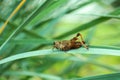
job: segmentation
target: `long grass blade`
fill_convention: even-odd
[[[80,31],[85,30],[94,26],[98,24],[106,21],[112,18],[108,17],[101,17],[99,18],[98,18],[94,20],[80,26],[79,26],[76,28],[70,31],[66,32],[63,34],[57,37],[54,38],[57,39],[63,38],[70,35]],[[120,13],[120,8],[117,8],[116,10],[110,13],[110,14],[115,15],[119,15]]]
[[[15,55],[5,58],[1,60],[0,59],[0,64],[6,63],[12,61],[24,58],[36,56],[48,55],[53,54],[61,54],[66,53],[71,54],[69,53],[73,53],[77,54],[75,53],[84,54],[92,54],[103,55],[107,55],[120,56],[120,50],[113,49],[109,49],[95,48],[91,48],[88,50],[87,50],[84,48],[79,48],[81,49],[71,50],[67,52],[61,51],[57,51],[59,50],[53,51],[52,49],[42,50],[27,52]]]
[[[1,51],[2,49],[12,37],[16,34],[21,30],[22,30],[22,28],[26,25],[38,14],[39,14],[40,11],[44,9],[43,8],[49,4],[51,4],[55,1],[47,1],[47,3],[46,1],[42,7],[40,6],[32,13],[31,13],[29,17],[28,15],[28,18],[19,26],[18,27],[8,38],[0,47],[0,53],[1,55]]]
[[[65,79],[68,80],[119,80],[120,78],[120,73],[111,73],[113,74],[108,74],[95,76],[87,77],[83,78],[79,78],[69,79]]]

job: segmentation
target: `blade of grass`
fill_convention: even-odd
[[[37,27],[41,28],[38,26],[42,26],[41,25],[39,25],[49,21],[50,18],[48,18],[54,15],[51,15],[55,13],[54,12],[58,9],[59,11],[59,7],[61,7],[67,3],[69,1],[67,0],[57,0],[59,1],[55,1],[57,2],[52,5],[46,8],[47,9],[42,12],[37,16],[36,17],[33,21],[32,20],[31,26],[33,23],[36,25],[32,26],[32,28]],[[36,22],[37,24],[35,24]]]
[[[90,0],[85,2],[81,4],[80,4],[76,7],[67,11],[67,14],[74,12],[74,11],[86,6],[87,5],[95,1],[96,0]]]
[[[108,18],[106,17],[111,18],[120,19],[120,16],[113,15],[109,14],[84,14],[78,13],[80,14],[74,14],[76,15],[89,16],[96,16],[101,17],[105,17]]]
[[[106,21],[112,18],[109,17],[102,17],[98,18],[94,20],[80,26],[79,26],[76,28],[70,31],[66,32],[63,34],[57,37],[54,38],[57,39],[63,38],[70,35],[83,30],[90,28],[100,23],[101,23]],[[117,8],[117,9],[110,13],[110,14],[115,15],[119,15],[120,13],[120,8]]]
[[[2,33],[9,21],[19,10],[19,9],[25,4],[26,0],[22,0],[20,3],[11,14],[8,18],[0,29],[0,35]]]
[[[79,78],[67,79],[65,80],[119,80],[120,78],[120,73],[113,73],[111,74],[107,74],[103,75],[93,76],[81,78]]]
[[[9,44],[46,44],[48,45],[53,43],[53,41],[51,40],[39,39],[20,39],[16,40],[12,39],[9,41]],[[5,40],[0,40],[0,44],[3,44],[1,43]],[[29,42],[30,43],[28,43],[28,42]]]
[[[2,75],[16,76],[24,75],[25,76],[37,76],[44,79],[55,80],[64,80],[60,77],[47,74],[40,73],[27,71],[7,71],[7,72]]]
[[[48,50],[42,50],[27,52],[15,55],[5,58],[1,60],[0,59],[0,64],[6,63],[12,61],[24,58],[36,56],[40,55],[44,55],[57,54],[62,54],[66,52],[62,51],[57,51],[59,50],[54,51],[50,49],[46,49]],[[79,49],[71,50],[65,53],[73,53],[88,54],[94,54],[103,55],[107,55],[120,56],[120,50],[112,49],[106,49],[102,48],[104,49],[100,48],[91,48],[88,50],[85,49],[85,48],[81,48]]]
[[[44,9],[44,7],[45,7],[49,4],[51,4],[55,1],[46,1],[44,4],[44,5],[38,7],[34,12],[29,15],[31,16],[27,16],[29,17],[19,26],[18,26],[17,30],[16,28],[15,30],[7,39],[0,47],[0,53],[1,55],[1,51],[2,49],[13,36],[19,32],[21,32],[19,31],[23,29],[22,28],[28,24],[37,14],[39,14],[40,11]]]
[[[31,30],[26,30],[28,29],[23,28],[23,32],[29,36],[31,36],[33,39],[33,37],[36,38],[40,38],[44,39],[45,38],[37,34]],[[8,23],[12,28],[12,30],[18,27],[17,26],[17,25],[11,22],[8,22]],[[4,19],[0,17],[0,20],[4,22],[6,21]],[[11,32],[11,29],[10,30]],[[3,43],[3,42],[2,41],[2,43]]]
[[[65,15],[68,10],[68,8],[67,8],[62,11],[60,12],[62,13],[58,14],[60,15],[50,21],[49,22],[47,26],[45,26],[41,31],[40,29],[40,33],[44,35],[45,37],[45,35],[50,36],[52,35],[50,34],[54,34],[54,29],[55,31],[54,27],[59,21],[61,18],[61,17]]]
[[[66,13],[67,14],[71,13],[76,10],[85,6],[93,2],[94,1],[88,1],[82,4],[78,5],[78,7],[72,9],[68,9]],[[42,25],[48,22],[53,20],[55,18],[59,16],[60,15],[55,16],[54,18],[50,18],[42,21],[37,22],[34,26],[33,24],[33,29],[36,29],[38,27],[36,26]]]
[[[94,46],[90,45],[91,48],[98,48],[109,49],[113,49],[120,50],[120,47],[110,46],[104,46],[106,45],[98,46]]]

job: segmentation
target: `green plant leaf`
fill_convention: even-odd
[[[3,74],[3,75],[16,76],[20,75],[18,76],[22,75],[27,76],[37,76],[44,79],[55,80],[62,80],[62,78],[57,76],[46,74],[34,72],[26,71],[20,71],[22,72],[18,71],[9,71]]]
[[[51,40],[39,39],[20,39],[16,40],[12,39],[9,41],[9,44],[51,44],[54,42]],[[1,43],[5,40],[0,40],[0,44],[3,44]],[[29,42],[30,43],[28,43],[28,42]]]
[[[120,80],[120,73],[111,73],[113,74],[108,74],[95,76],[82,78],[78,78],[70,79],[65,79],[68,80]]]
[[[28,16],[26,20],[14,30],[14,31],[7,39],[0,47],[0,55],[2,51],[2,49],[8,42],[11,38],[19,32],[21,32],[19,31],[23,29],[22,28],[28,24],[35,16],[36,18],[36,15],[38,15],[40,11],[44,9],[45,6],[46,8],[46,6],[51,4],[55,1],[47,1],[43,4],[45,5],[40,6]]]
[[[67,54],[72,53],[77,54],[75,53],[84,54],[92,54],[107,55],[120,56],[120,50],[114,49],[109,49],[95,48],[91,48],[88,50],[87,50],[84,48],[78,48],[80,49],[71,50],[66,52],[62,51],[57,51],[59,50],[53,51],[52,49],[42,50],[28,52],[22,53],[8,57],[1,60],[0,59],[0,64],[6,63],[12,61],[24,58],[30,57],[43,55],[58,54],[69,53]]]
[[[98,24],[106,21],[112,18],[108,17],[101,17],[96,19],[95,19],[89,22],[77,27],[76,28],[71,30],[72,31],[65,32],[65,33],[60,35],[60,36],[55,37],[55,39],[58,39],[63,38],[70,35],[80,31],[85,30],[89,28],[93,27]],[[117,8],[116,10],[108,14],[112,15],[110,14],[115,15],[119,15],[120,13],[120,8]]]

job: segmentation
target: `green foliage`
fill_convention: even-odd
[[[2,59],[0,62],[0,64],[7,63],[5,62],[13,61],[18,59],[30,57],[34,56],[43,55],[48,55],[52,53],[53,54],[58,54],[67,53],[68,54],[75,53],[75,54],[79,53],[83,54],[81,53],[88,54],[96,54],[103,55],[101,54],[105,55],[109,55],[120,56],[119,52],[120,54],[120,50],[114,49],[110,48],[112,49],[106,49],[102,48],[104,49],[100,48],[90,48],[88,51],[83,48],[81,48],[76,50],[72,50],[65,52],[56,50],[56,51],[49,49],[51,50],[44,50],[34,51],[23,53],[18,54],[7,58]]]
[[[96,0],[89,0],[85,1],[75,0],[31,0],[26,2],[13,18],[8,22],[7,26],[0,36],[0,80],[14,80],[12,79],[19,80],[114,80],[119,80],[120,76],[119,72],[120,72],[119,66],[120,46],[120,36],[119,38],[120,32],[119,24],[120,14],[120,6],[112,6],[119,0],[110,0],[107,3],[103,0],[100,1]],[[57,40],[62,40],[66,39],[68,40],[74,37],[79,31],[85,40],[87,45],[89,45],[89,51],[84,48],[75,49],[67,51],[62,51],[55,49],[53,51],[53,42]],[[8,0],[0,0],[0,25],[1,27],[8,17],[17,6],[21,2],[14,0],[12,2]],[[95,7],[91,9],[91,6]]]
[[[80,78],[70,79],[71,80],[114,80],[112,79],[117,80],[119,80],[120,76],[120,73],[112,73],[114,74],[103,75],[99,76],[95,76],[84,78],[78,79]]]

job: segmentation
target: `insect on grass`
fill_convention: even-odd
[[[82,35],[79,33],[77,33],[77,35],[71,39],[70,40],[56,41],[52,44],[55,45],[52,47],[58,49],[62,51],[67,51],[72,49],[76,49],[82,47],[82,46],[86,48],[88,51],[88,46],[86,45],[84,40],[83,39]]]

